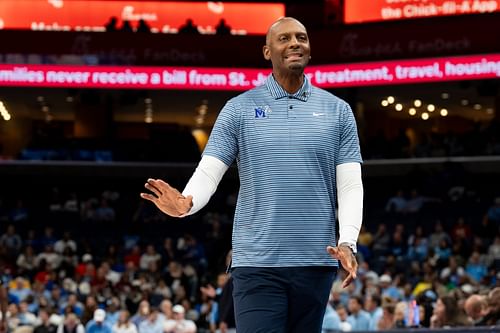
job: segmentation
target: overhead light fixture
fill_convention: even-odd
[[[421,107],[422,103],[422,101],[418,99],[417,99],[415,100],[414,101],[414,106],[418,108],[419,107]]]
[[[408,111],[409,115],[413,116],[417,115],[415,114],[417,113],[415,108],[410,108]]]
[[[423,112],[421,116],[422,119],[424,120],[428,120],[429,118],[429,114],[427,112]]]
[[[396,111],[398,111],[398,112],[403,110],[403,105],[399,103],[398,102],[395,106]]]
[[[444,108],[440,110],[440,115],[444,117],[446,117],[448,114],[448,110]]]
[[[470,102],[466,99],[462,99],[461,101],[461,105],[463,106],[467,106],[469,103]]]
[[[444,92],[441,94],[441,98],[445,100],[449,98],[449,93]]]
[[[384,107],[386,107],[390,104],[389,103],[388,101],[384,99],[384,100],[381,101],[381,105]]]
[[[476,110],[480,110],[482,108],[481,104],[474,104],[473,108]]]
[[[493,108],[487,108],[486,111],[486,113],[490,115],[494,113],[494,112]]]
[[[435,106],[433,104],[429,104],[427,107],[427,110],[430,112],[434,112],[435,110]]]
[[[389,104],[393,104],[395,102],[395,98],[393,96],[389,96],[388,95],[387,100]]]

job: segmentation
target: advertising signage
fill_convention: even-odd
[[[30,65],[0,64],[0,86],[82,88],[143,89],[211,90],[246,90],[263,84],[271,69],[183,67],[144,67],[72,66]],[[432,82],[457,80],[491,79],[500,78],[500,54],[396,61],[390,61],[312,66],[308,67],[306,74],[314,85],[324,88],[348,87]]]
[[[368,0],[344,0],[344,23],[357,23],[378,21],[397,20],[442,16],[489,13],[500,11],[500,0]]]
[[[116,17],[118,28],[125,19],[130,22],[133,28],[137,27],[139,20],[144,20],[151,28],[152,32],[177,33],[179,27],[186,23],[189,17],[197,27],[200,33],[210,34],[215,33],[215,27],[222,18],[229,25],[233,34],[265,34],[269,25],[279,18],[285,15],[285,6],[281,3],[244,3],[198,2],[132,1],[120,0],[115,1],[97,0],[1,0],[0,5],[0,29],[21,29],[51,31],[105,31],[105,25],[109,22],[111,17]]]

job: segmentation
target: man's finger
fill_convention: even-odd
[[[343,282],[342,284],[342,288],[345,288],[351,284],[351,283],[354,279],[352,275],[350,273]]]
[[[153,194],[145,193],[140,193],[140,196],[144,199],[154,202],[158,199],[158,198],[152,195]]]
[[[162,194],[157,188],[149,183],[146,183],[145,186],[145,188],[152,192],[158,197],[160,197]]]

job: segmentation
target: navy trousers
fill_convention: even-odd
[[[294,267],[272,268],[238,267],[232,269],[233,285],[233,293],[237,332],[242,333],[320,333],[329,293],[338,268],[321,266],[319,267]]]

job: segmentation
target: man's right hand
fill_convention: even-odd
[[[193,205],[191,196],[184,197],[179,191],[160,179],[148,179],[144,187],[153,193],[140,193],[141,197],[154,203],[161,211],[170,216],[175,217],[180,217],[188,213]]]

